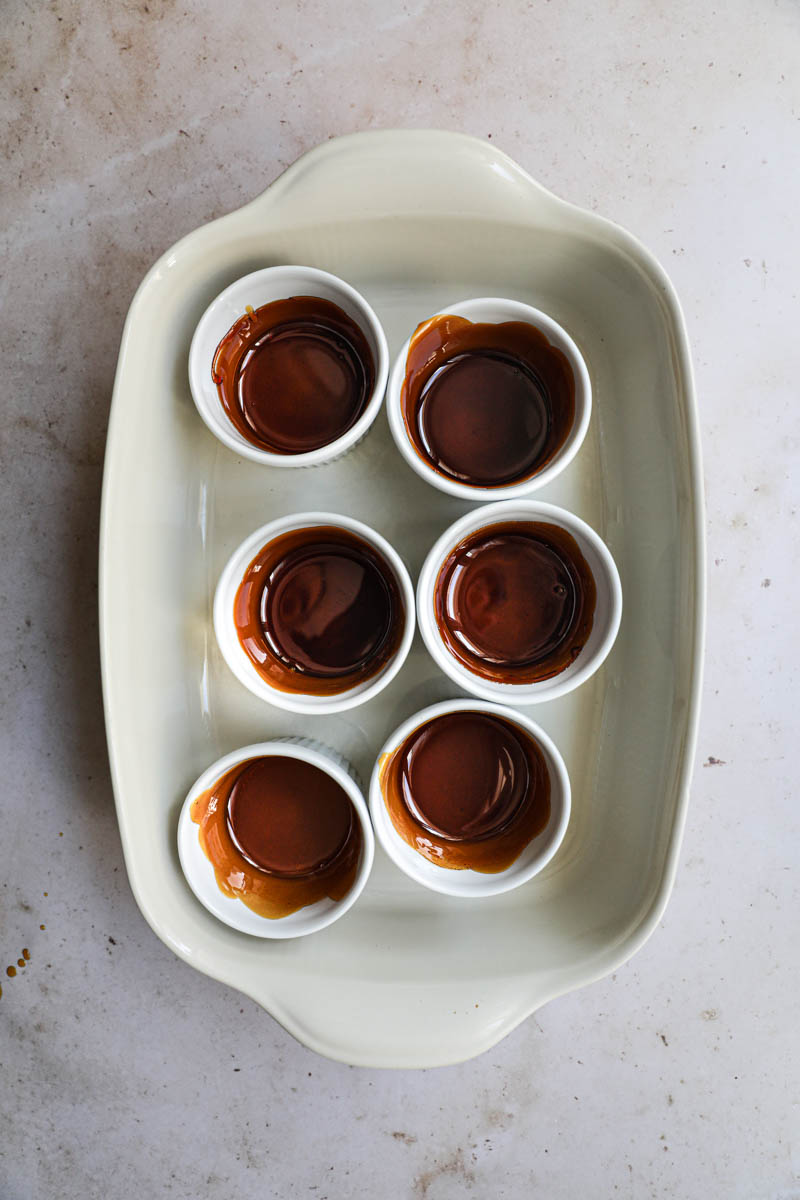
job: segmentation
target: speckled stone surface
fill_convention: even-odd
[[[4,10],[0,80],[6,157],[2,195],[2,684],[3,792],[0,1042],[0,1195],[5,1200],[129,1200],[130,1196],[328,1198],[673,1197],[679,1200],[799,1200],[800,1118],[798,1111],[798,517],[798,362],[800,10],[787,0],[709,5],[687,0],[535,3],[243,2],[9,3]],[[126,882],[106,761],[97,653],[96,548],[105,428],[122,321],[138,282],[155,257],[182,234],[254,196],[303,151],[339,132],[404,125],[445,127],[490,137],[559,195],[612,217],[641,237],[670,270],[686,310],[697,371],[707,479],[710,617],[704,704],[692,799],[677,887],[661,927],[637,958],[611,978],[547,1006],[489,1054],[459,1067],[426,1072],[372,1072],[335,1065],[304,1050],[253,1004],[178,962],[144,924]],[[25,946],[31,961],[6,977]]]

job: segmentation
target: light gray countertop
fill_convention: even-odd
[[[798,542],[800,183],[800,10],[792,3],[545,3],[290,4],[56,1],[46,7],[11,0],[4,17],[1,87],[8,156],[3,191],[2,674],[4,764],[0,1082],[0,1195],[4,1199],[273,1196],[284,1198],[645,1197],[799,1200],[798,1027]],[[709,619],[703,718],[678,885],[660,928],[638,956],[611,978],[548,1005],[492,1051],[462,1066],[425,1072],[377,1072],[344,1067],[313,1056],[254,1004],[178,962],[145,925],[127,885],[107,770],[97,650],[96,551],[105,429],[122,322],[137,284],[154,259],[181,235],[255,196],[298,154],[336,133],[393,126],[445,127],[491,138],[555,193],[619,221],[657,254],[677,285],[692,337],[704,444],[709,544]],[[26,947],[32,958],[14,979],[4,973]]]

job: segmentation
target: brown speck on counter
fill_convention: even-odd
[[[112,936],[108,936],[108,940],[110,944],[115,945],[117,944],[115,940]]]
[[[15,977],[17,973],[16,967],[9,965],[6,969],[6,973],[9,978]]]
[[[713,756],[709,756],[706,762],[703,763],[703,767],[709,767],[719,765],[727,765],[726,760],[722,760]]]
[[[31,956],[29,948],[23,948],[22,952],[23,960],[30,961]]]
[[[769,588],[772,582],[770,578],[764,578],[761,584],[761,588]]]
[[[39,927],[41,931],[44,931],[46,927],[44,924],[40,924],[40,927]]]
[[[20,957],[17,961],[17,966],[21,968],[24,968],[26,964],[26,960],[24,958]]]

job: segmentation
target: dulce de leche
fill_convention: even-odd
[[[199,827],[200,846],[213,866],[219,889],[265,918],[278,919],[325,898],[342,899],[353,886],[364,844],[361,828],[351,800],[340,784],[321,768],[298,758],[276,754],[250,759],[231,768],[193,802],[190,816]]]
[[[269,541],[248,565],[234,600],[234,621],[241,646],[262,678],[277,690],[318,696],[337,695],[376,675],[396,653],[402,639],[406,616],[402,595],[393,569],[372,545],[348,530],[334,525],[294,529]]]
[[[421,458],[442,475],[469,486],[488,488],[512,485],[531,478],[550,462],[565,442],[573,426],[575,411],[575,379],[567,357],[538,329],[528,322],[474,323],[461,316],[440,315],[420,325],[410,340],[400,404],[408,436]]]
[[[415,729],[385,760],[381,772],[381,790],[389,816],[399,836],[418,853],[439,867],[494,873],[507,869],[534,837],[543,831],[550,817],[550,779],[542,750],[529,734],[505,718],[481,711],[459,711],[436,716]]]
[[[367,405],[375,383],[375,364],[367,341],[358,324],[333,302],[314,296],[298,296],[271,302],[244,314],[226,334],[218,346],[212,363],[212,377],[225,413],[241,435],[258,448],[275,454],[292,455],[320,449],[344,435],[357,421]]]
[[[484,527],[466,537],[449,552],[441,567],[434,587],[434,613],[440,635],[449,652],[476,676],[499,683],[526,684],[548,679],[562,672],[577,658],[587,641],[593,625],[597,588],[591,571],[573,535],[558,525],[535,521],[511,521]]]

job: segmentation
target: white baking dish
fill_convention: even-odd
[[[252,996],[304,1043],[326,1055],[360,1065],[428,1066],[461,1060],[488,1048],[542,1003],[611,971],[638,949],[655,927],[669,895],[685,814],[697,719],[703,628],[703,522],[697,422],[686,334],[673,288],[651,255],[619,227],[556,199],[488,143],[440,132],[369,133],[332,141],[302,158],[254,203],[185,237],[152,267],[133,301],[123,336],[109,428],[103,499],[100,568],[101,639],[106,718],[117,809],[128,873],[137,902],[156,933],[188,963]],[[515,297],[550,313],[580,345],[592,378],[594,409],[588,436],[575,461],[537,497],[570,508],[597,530],[618,563],[626,604],[618,639],[604,667],[576,692],[537,707],[536,718],[563,752],[573,786],[571,823],[558,854],[535,879],[511,893],[473,902],[440,896],[414,885],[380,852],[360,903],[328,930],[294,942],[263,942],[223,926],[196,901],[180,872],[175,835],[180,805],[193,779],[216,758],[240,745],[301,733],[337,748],[368,780],[376,752],[390,732],[417,709],[457,694],[417,639],[402,671],[372,703],[336,716],[308,717],[280,713],[252,696],[229,672],[217,650],[210,619],[214,586],[225,561],[249,530],[287,513],[313,508],[363,517],[391,541],[416,573],[434,539],[469,505],[432,489],[398,455],[382,413],[368,437],[346,458],[314,471],[282,472],[239,459],[208,432],[192,404],[186,370],[190,339],[204,308],[229,282],[259,267],[302,262],[333,272],[357,287],[375,308],[395,354],[421,318],[471,294]]]

